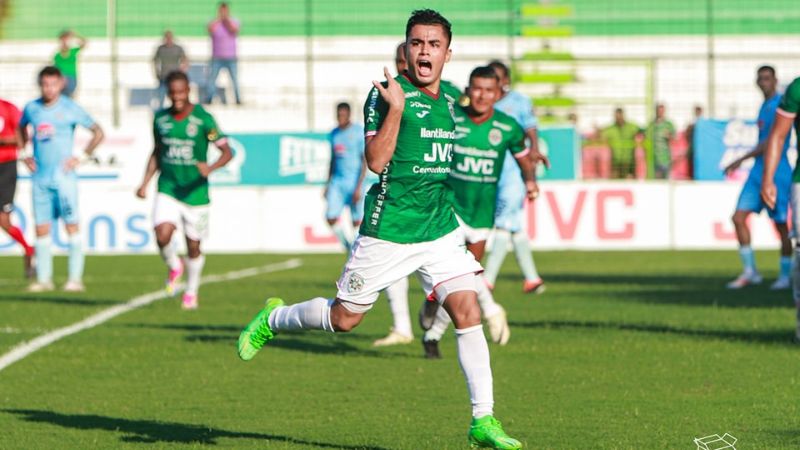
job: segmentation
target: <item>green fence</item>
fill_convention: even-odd
[[[232,0],[232,13],[243,21],[242,34],[246,36],[298,36],[305,35],[330,36],[399,35],[410,10],[425,7],[438,9],[452,21],[456,35],[517,35],[540,26],[541,20],[521,17],[524,5],[562,8],[566,14],[558,21],[563,33],[581,36],[737,34],[794,34],[800,31],[800,11],[795,0],[566,0],[542,3],[523,0],[370,0]],[[215,12],[217,0],[0,0],[0,39],[51,39],[64,28],[74,28],[89,37],[107,36],[108,3],[116,2],[117,35],[121,37],[158,36],[166,27],[183,36],[201,36],[205,34],[205,25]]]

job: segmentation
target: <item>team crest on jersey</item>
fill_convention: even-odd
[[[197,125],[193,123],[189,123],[186,127],[186,133],[188,137],[193,137],[197,136],[198,130]]]
[[[502,134],[500,130],[496,128],[494,128],[489,132],[488,136],[489,142],[492,146],[496,146],[500,144],[502,141]]]
[[[349,293],[355,293],[359,292],[363,289],[365,282],[363,277],[357,273],[354,272],[350,274],[347,283],[347,288]]]
[[[210,130],[207,136],[208,140],[213,142],[218,140],[219,138],[219,133],[217,129],[213,129],[211,130]]]

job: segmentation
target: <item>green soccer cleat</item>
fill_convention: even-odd
[[[268,319],[272,311],[279,307],[284,306],[284,301],[279,298],[269,298],[266,302],[265,306],[241,332],[238,341],[238,354],[241,359],[247,361],[251,360],[266,342],[274,338],[275,334],[269,327]]]
[[[522,445],[519,441],[508,436],[502,428],[501,423],[492,416],[486,416],[479,418],[473,418],[471,426],[468,435],[469,444],[471,448],[485,448],[503,450],[513,450],[522,449]]]

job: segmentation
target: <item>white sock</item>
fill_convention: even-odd
[[[282,331],[302,329],[319,329],[331,332],[334,332],[330,317],[331,308],[333,300],[318,297],[307,301],[283,307],[276,308],[270,315],[268,320],[270,328],[274,331]]]
[[[511,235],[508,231],[500,229],[495,229],[493,242],[491,252],[489,253],[485,267],[484,275],[486,280],[493,285],[495,284],[497,276],[508,251],[508,244],[511,238]]]
[[[521,231],[512,234],[512,241],[514,248],[516,258],[519,266],[524,276],[525,280],[529,281],[533,281],[540,278],[535,265],[532,254],[529,239],[526,233]]]
[[[201,276],[205,260],[205,256],[202,254],[196,258],[187,258],[187,281],[185,293],[193,295],[197,295]]]
[[[472,412],[474,419],[493,414],[493,384],[489,350],[482,325],[477,325],[469,328],[456,330],[457,346],[459,363],[465,376],[472,406]]]
[[[338,221],[331,226],[331,227],[334,234],[339,240],[342,245],[349,251],[352,245],[352,240],[343,226],[341,222],[342,221]]]
[[[160,254],[163,260],[167,266],[170,270],[176,270],[180,265],[180,261],[177,252],[176,247],[173,242],[169,242],[165,247],[160,249]]]
[[[408,301],[408,292],[409,282],[407,277],[404,277],[388,287],[384,291],[388,299],[390,308],[393,318],[393,330],[396,332],[405,336],[413,337]]]
[[[426,341],[440,341],[452,321],[449,315],[443,306],[440,306],[437,311],[434,321],[430,329],[426,331],[423,340]]]
[[[484,274],[478,274],[476,278],[477,290],[477,299],[484,318],[491,317],[501,312],[502,308],[495,301],[491,292],[488,288],[487,283],[483,275]]]
[[[792,282],[793,298],[795,303],[798,308],[800,308],[800,247],[795,247],[794,252],[794,259],[791,272],[792,274]]]

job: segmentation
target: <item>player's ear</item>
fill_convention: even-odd
[[[446,63],[448,63],[449,62],[451,58],[452,50],[451,48],[448,48],[446,53],[445,62]]]

